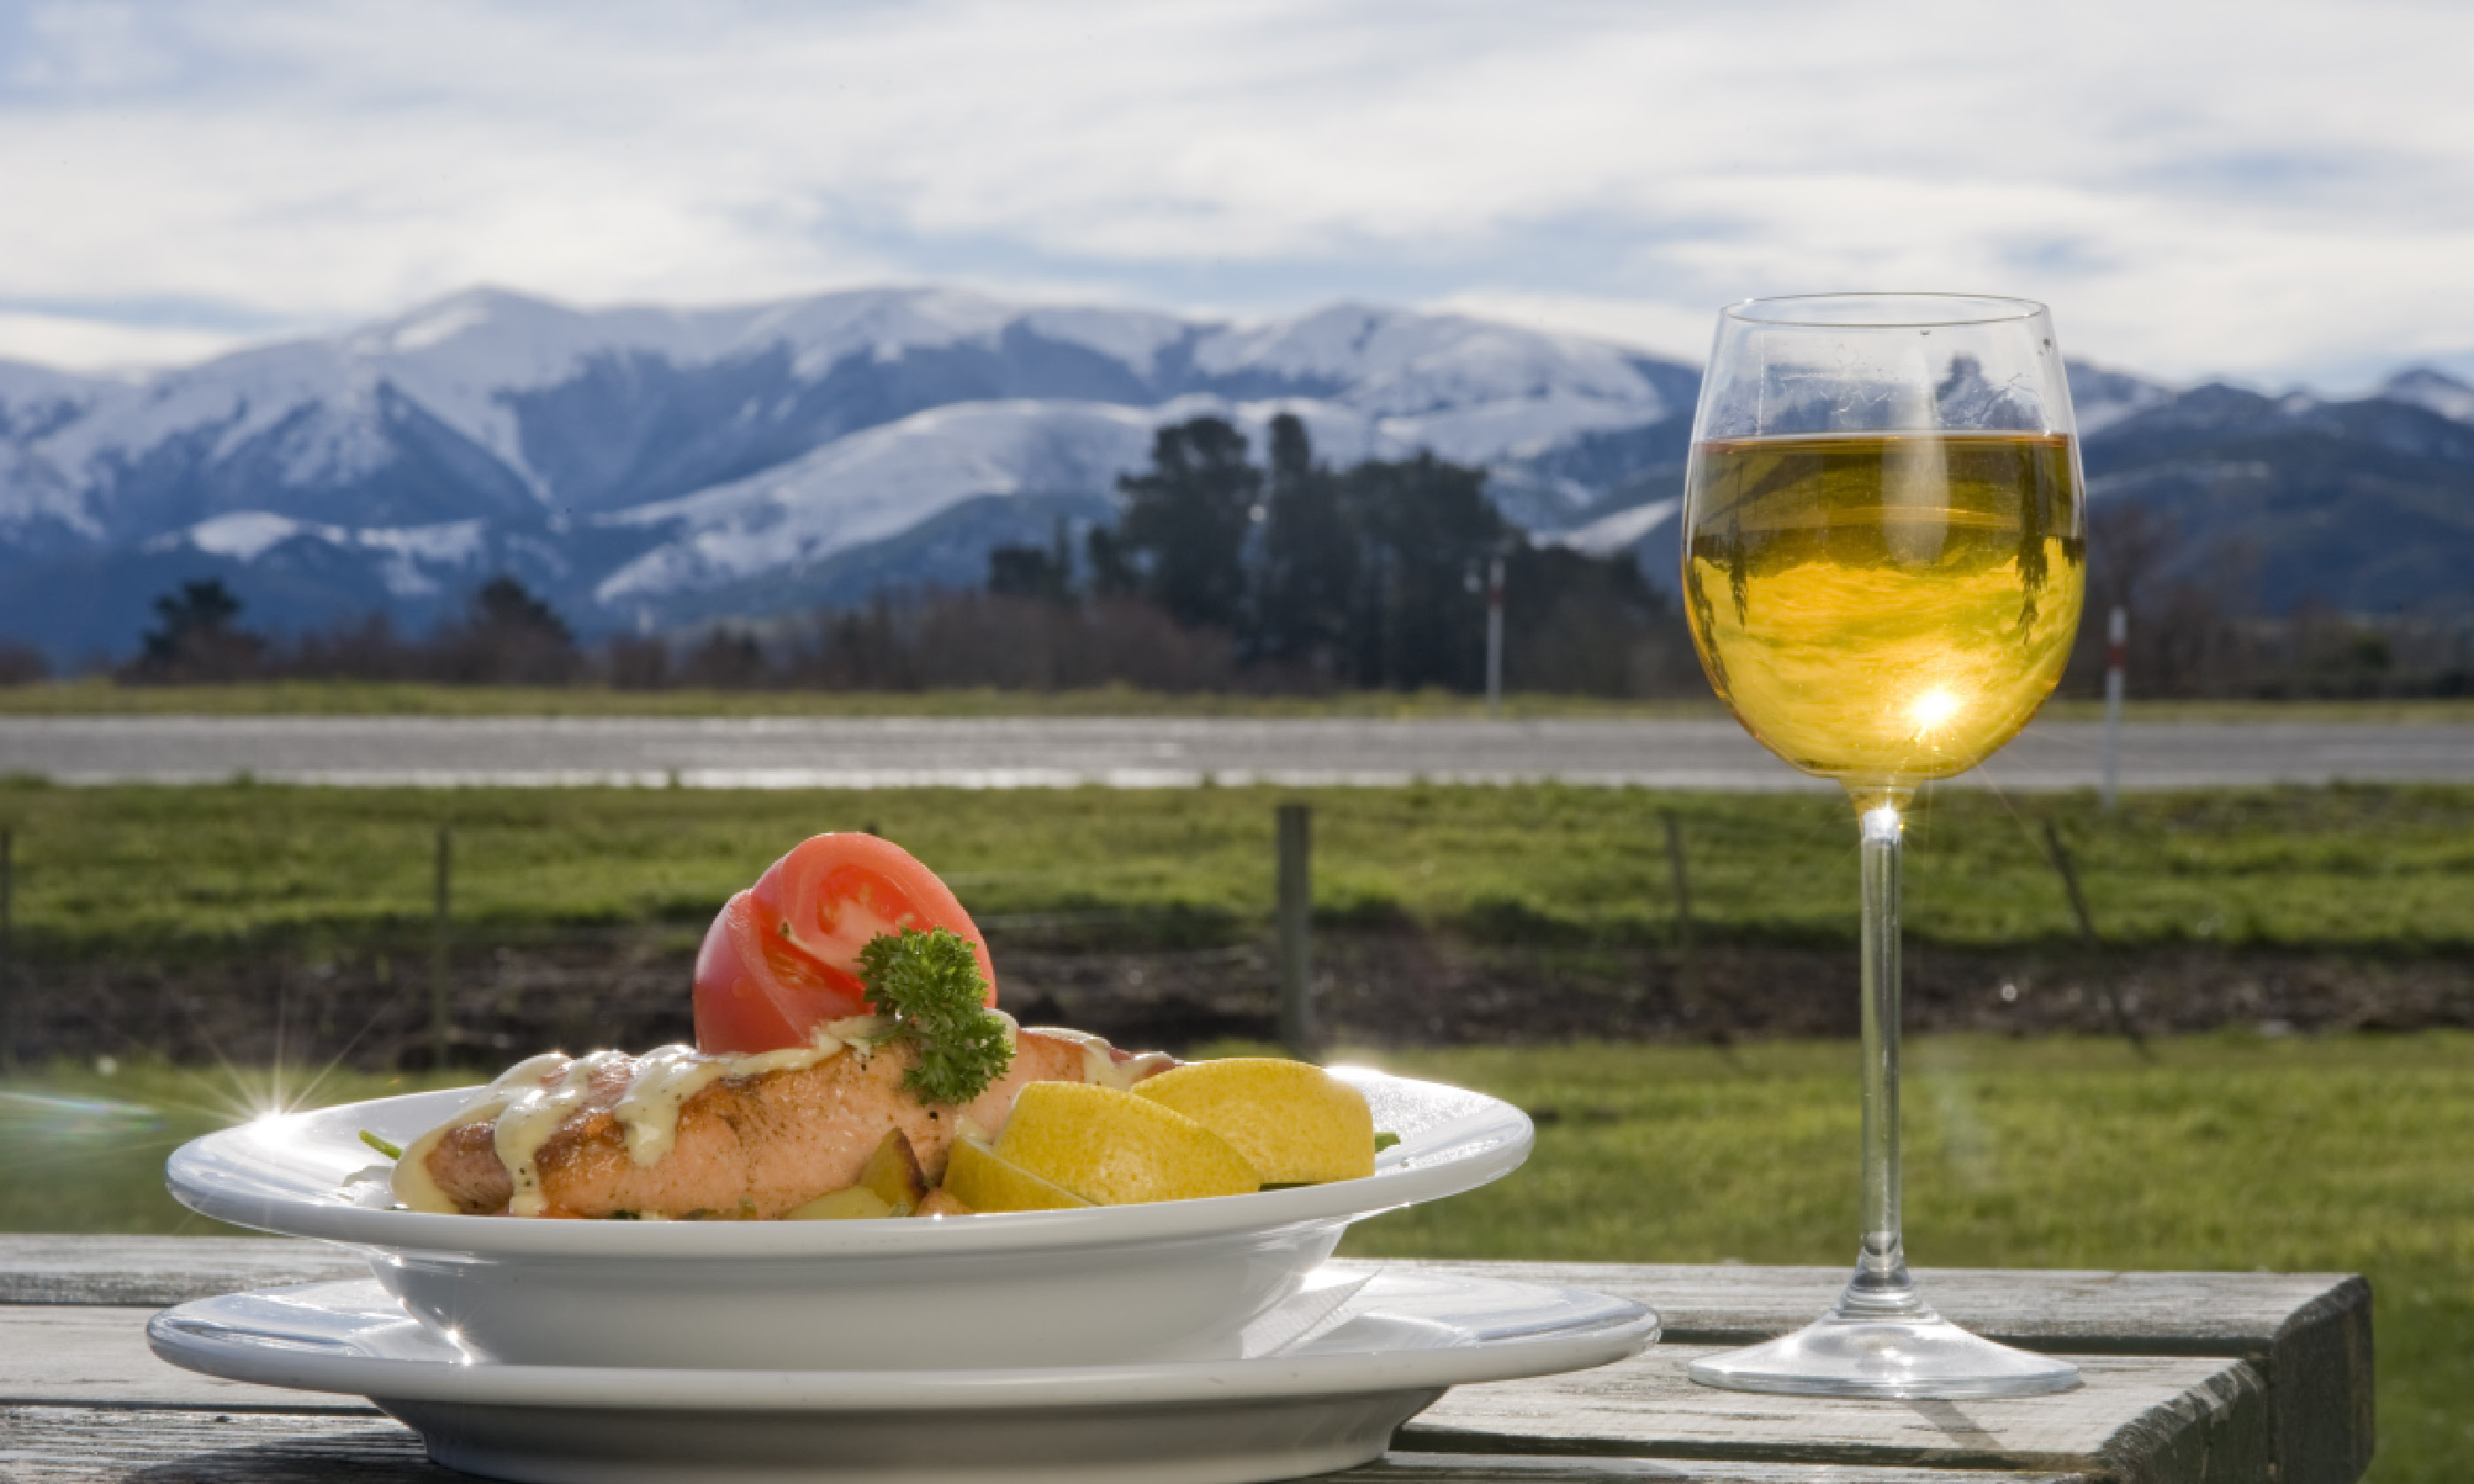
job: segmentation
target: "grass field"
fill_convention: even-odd
[[[976,689],[903,692],[623,690],[601,686],[456,686],[424,682],[275,682],[177,686],[123,686],[107,680],[88,679],[0,687],[0,715],[151,714],[273,715],[839,716],[1169,716],[1478,718],[1488,714],[1481,697],[1440,691],[1347,691],[1322,697],[1146,692],[1124,686],[1049,692]],[[2132,702],[2127,714],[2137,721],[2276,719],[2392,724],[2474,720],[2474,699],[2352,702]],[[1719,717],[1726,714],[1712,696],[1650,701],[1515,692],[1502,705],[1507,717]],[[2091,701],[2061,701],[2047,709],[2057,720],[2095,720],[2101,706]]]
[[[1273,804],[1297,796],[1315,805],[1317,911],[1329,923],[1416,921],[1503,942],[1663,942],[1672,930],[1673,900],[1661,822],[1677,816],[1689,851],[1693,914],[1704,940],[1837,945],[1855,931],[1855,829],[1844,804],[1827,796],[1716,796],[1549,786],[1287,792],[1260,789],[742,793],[669,790],[332,790],[232,785],[76,789],[0,781],[0,825],[14,832],[16,942],[35,956],[242,954],[419,931],[431,911],[435,829],[454,829],[454,914],[467,942],[594,922],[669,924],[689,936],[780,852],[813,830],[874,828],[922,856],[981,916],[1100,912],[1195,923],[1259,922],[1271,909]],[[2474,944],[2474,787],[2363,787],[2132,795],[2108,818],[2085,795],[2010,799],[1964,789],[1928,797],[1914,815],[1907,875],[1906,930],[1924,944],[1988,945],[2067,942],[2077,931],[2036,826],[2055,818],[2077,859],[2096,920],[2112,943],[2314,948],[2394,955],[2461,952]]]
[[[2112,1042],[1923,1039],[1911,1047],[1907,1094],[1908,1252],[1928,1265],[2365,1272],[2374,1283],[2381,1459],[2370,1476],[2386,1482],[2461,1480],[2474,1436],[2474,1038],[2437,1032],[2410,1038],[2264,1041],[2249,1036],[2170,1041],[2150,1065]],[[1699,1049],[1589,1048],[1539,1051],[1443,1051],[1383,1058],[1393,1067],[1483,1088],[1530,1107],[1561,1110],[1519,1176],[1451,1202],[1378,1218],[1351,1234],[1354,1255],[1771,1263],[1852,1262],[1857,1113],[1855,1048],[1846,1045],[1746,1045],[1732,1059]]]
[[[2441,1031],[2409,1037],[2265,1040],[2232,1035],[2161,1041],[2149,1062],[2110,1041],[1924,1039],[1911,1045],[1907,1099],[1909,1249],[1923,1264],[2365,1272],[2376,1285],[2381,1484],[2457,1480],[2474,1433],[2474,1037]],[[1526,1168],[1496,1186],[1359,1227],[1345,1250],[1358,1256],[1838,1263],[1852,1258],[1856,1108],[1853,1046],[1773,1042],[1716,1050],[1600,1046],[1386,1054],[1390,1067],[1485,1089],[1535,1110],[1557,1110]],[[134,1065],[109,1076],[65,1067],[0,1089],[0,1230],[206,1232],[160,1191],[160,1160],[173,1144],[269,1100],[269,1078]],[[317,1090],[316,1102],[371,1096],[421,1087],[420,1079],[341,1074]]]

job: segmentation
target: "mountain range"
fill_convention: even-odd
[[[1636,548],[1655,580],[1672,570],[1675,510],[1698,370],[1613,344],[1462,316],[1351,304],[1248,325],[1130,309],[1017,305],[951,288],[863,290],[738,308],[581,310],[500,290],[473,289],[383,323],[135,377],[92,376],[0,361],[0,632],[65,661],[133,649],[156,596],[181,581],[217,575],[244,599],[249,623],[282,631],[381,610],[414,631],[453,610],[490,575],[512,572],[588,634],[658,630],[859,603],[885,586],[977,585],[991,546],[1116,517],[1115,476],[1144,466],[1155,427],[1207,412],[1259,434],[1277,412],[1298,415],[1330,463],[1431,451],[1486,467],[1497,504],[1533,534],[1593,551]],[[2358,401],[2269,396],[2220,385],[2178,389],[2119,371],[2072,367],[2093,498],[2151,505],[2181,533],[2176,560],[2189,570],[2238,550],[2259,602],[2272,610],[2313,597],[2357,611],[2474,605],[2474,388],[2417,369]]]

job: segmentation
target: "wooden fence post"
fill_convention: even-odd
[[[451,890],[451,834],[449,826],[437,828],[435,846],[434,906],[430,983],[430,1032],[432,1070],[446,1068],[450,1044],[449,934]]]
[[[1276,913],[1280,1038],[1292,1057],[1317,1061],[1320,1052],[1312,1000],[1311,927],[1311,807],[1303,803],[1282,803],[1276,810]]]

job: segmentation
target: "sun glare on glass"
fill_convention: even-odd
[[[1961,708],[1960,699],[1949,689],[1937,687],[1919,695],[1909,707],[1909,714],[1919,733],[1931,732],[1952,719]]]

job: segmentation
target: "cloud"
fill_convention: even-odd
[[[171,326],[117,323],[95,318],[0,311],[0,358],[82,370],[182,364],[210,357],[240,347],[247,338],[233,333]]]
[[[1322,0],[878,5],[326,5],[211,0],[187,6],[0,6],[0,158],[12,161],[0,301],[73,321],[91,303],[213,303],[237,323],[330,327],[483,280],[580,299],[733,300],[884,280],[956,278],[995,289],[1250,312],[1288,311],[1341,296],[1511,307],[1561,326],[1608,325],[1670,352],[1698,353],[1714,304],[1749,293],[1858,286],[1986,288],[2048,298],[2073,349],[2174,375],[2226,371],[2264,379],[2474,349],[2474,94],[2454,75],[2474,47],[2474,12],[2458,6],[2261,0],[2243,6],[2096,0],[2066,12],[1915,0],[1877,5]],[[0,354],[53,354],[38,338],[0,321]]]

